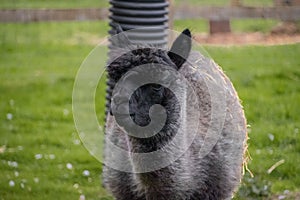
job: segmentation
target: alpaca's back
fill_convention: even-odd
[[[192,83],[200,101],[199,135],[193,142],[190,148],[190,153],[194,162],[192,170],[198,171],[191,175],[196,182],[194,186],[199,189],[202,184],[204,190],[200,191],[195,188],[196,194],[194,199],[225,199],[230,198],[240,182],[243,162],[243,155],[245,150],[247,137],[246,122],[241,104],[237,94],[232,84],[228,78],[219,67],[210,59],[205,57],[198,52],[192,52],[188,60],[194,65],[184,64],[180,72]],[[214,105],[220,105],[227,106],[222,109],[226,113],[216,113],[212,114]],[[212,127],[213,120],[216,120],[224,118],[224,122],[220,121],[220,126]],[[213,96],[212,92],[224,91],[218,96]],[[216,129],[221,128],[222,131],[218,132],[210,129]],[[218,99],[224,95],[226,99]],[[213,133],[215,135],[208,135]]]

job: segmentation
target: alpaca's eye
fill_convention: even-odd
[[[162,88],[162,86],[158,84],[155,84],[150,87],[155,91],[160,91]]]

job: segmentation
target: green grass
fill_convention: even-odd
[[[101,164],[89,154],[82,144],[77,144],[78,139],[72,116],[72,92],[75,75],[82,61],[94,47],[90,41],[90,37],[98,34],[100,38],[104,37],[108,28],[105,22],[65,22],[61,23],[1,24],[0,37],[0,150],[5,144],[6,150],[0,154],[0,199],[78,199],[81,193],[85,195],[87,199],[109,199],[109,194],[101,187]],[[234,84],[243,102],[248,121],[251,126],[249,148],[252,158],[249,167],[255,176],[251,179],[247,173],[237,199],[258,199],[275,194],[282,194],[284,190],[299,191],[300,179],[298,175],[300,171],[299,113],[300,91],[300,44],[290,45],[262,47],[264,46],[224,47],[205,47],[213,59],[221,65]],[[99,87],[97,95],[97,112],[99,119],[103,119],[104,87]],[[272,165],[282,159],[286,161],[270,174],[266,172]],[[107,49],[103,46],[103,54],[99,55],[104,65],[106,58]],[[89,170],[90,174],[89,178],[82,175],[83,170]],[[9,187],[9,180],[14,180],[15,187]],[[67,163],[74,165],[72,170],[67,169]],[[42,154],[44,158],[38,159],[34,158],[38,154]],[[12,161],[17,162],[17,167],[10,166]],[[274,136],[273,142],[269,138],[269,133]],[[8,119],[8,114],[12,114],[12,120]],[[48,158],[51,154],[55,155],[54,159]],[[75,37],[79,32],[82,37]]]
[[[264,19],[242,19],[244,20],[238,19],[233,19],[230,21],[231,25],[232,32],[236,33],[245,32],[261,32],[266,33],[270,32],[273,27],[280,22],[276,20]],[[194,19],[190,20],[188,19],[185,19],[181,20],[175,20],[174,23],[174,29],[177,30],[182,30],[186,28],[190,28],[192,32],[209,32],[209,28],[208,21],[203,19]]]
[[[0,43],[23,44],[59,44],[64,43],[69,45],[82,44],[97,44],[102,40],[100,38],[106,37],[108,34],[109,26],[107,21],[91,21],[89,22],[52,22],[30,23],[15,23],[5,23],[1,24]]]
[[[0,33],[0,44],[9,43],[14,44],[59,44],[63,43],[68,45],[85,44],[90,44],[94,45],[100,43],[102,38],[106,37],[109,29],[108,21],[92,21],[90,22],[51,22],[29,23],[5,23],[1,24],[2,31]],[[233,32],[254,32],[258,31],[267,33],[279,22],[272,20],[232,20],[231,24]],[[206,20],[196,19],[198,20],[174,20],[174,30],[181,31],[189,27],[193,33],[204,32],[208,32],[208,24]]]
[[[1,192],[0,199],[78,199],[81,190],[89,200],[95,198],[106,195],[100,184],[101,164],[91,157],[82,145],[75,145],[78,138],[72,117],[72,88],[77,69],[84,58],[92,48],[91,46],[76,45],[22,44],[1,44],[0,81],[0,108],[1,112],[0,139],[0,146],[6,145],[6,152],[0,155],[1,164],[0,187]],[[83,170],[89,170],[91,174],[90,179],[82,176]],[[19,164],[17,168],[10,167],[7,161],[15,161]],[[15,181],[16,187],[8,187],[9,180]],[[70,162],[73,166],[73,170],[68,170],[65,165]],[[39,160],[35,159],[36,154],[42,154],[43,158]],[[7,119],[7,113],[12,113],[12,120]],[[56,155],[53,160],[46,157],[51,154]],[[79,190],[73,187],[75,183],[79,184]],[[34,178],[39,178],[39,183],[34,183]],[[24,189],[20,187],[21,182],[25,185]],[[22,150],[17,150],[21,145]],[[14,176],[17,171],[18,177]]]
[[[93,158],[81,144],[77,144],[79,138],[76,132],[72,115],[72,90],[76,73],[82,61],[94,47],[90,45],[84,45],[82,39],[71,43],[68,40],[79,32],[101,35],[101,29],[106,27],[102,23],[82,23],[51,23],[29,24],[2,24],[5,28],[1,29],[0,60],[0,122],[0,147],[6,146],[6,152],[0,155],[0,199],[79,199],[80,192],[84,194],[87,199],[99,199],[107,195],[101,185],[101,164]],[[10,160],[18,163],[18,168],[8,166]],[[89,170],[90,174],[89,178],[82,175],[83,170]],[[73,170],[68,170],[65,165],[70,162],[73,166]],[[106,59],[106,49],[103,49],[103,65]],[[11,179],[16,183],[15,187],[8,186]],[[43,158],[39,160],[35,159],[36,154],[42,154]],[[6,118],[9,112],[13,117],[11,121]],[[54,154],[56,158],[52,160],[48,158],[50,154]],[[103,120],[103,112],[99,112],[99,118]],[[74,188],[74,184],[79,184],[78,189]],[[34,182],[35,178],[39,179],[38,183]],[[83,36],[86,40],[90,37]]]
[[[108,21],[92,21],[90,22],[51,22],[29,23],[5,23],[1,24],[2,31],[0,33],[0,44],[9,43],[13,45],[18,44],[61,44],[63,43],[67,45],[88,44],[94,45],[100,43],[102,38],[106,37],[109,29]],[[231,24],[233,32],[252,32],[259,31],[267,33],[279,22],[272,20],[232,20]],[[208,26],[207,21],[199,19],[200,20],[174,20],[174,30],[181,31],[189,27],[193,33],[204,32],[208,32]]]

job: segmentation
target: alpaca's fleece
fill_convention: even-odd
[[[179,71],[192,85],[200,102],[199,112],[201,113],[200,117],[196,119],[199,124],[198,132],[196,137],[191,145],[185,153],[173,163],[166,167],[155,171],[144,173],[128,173],[115,170],[107,166],[103,166],[103,181],[104,185],[113,195],[117,200],[193,200],[216,200],[231,199],[240,182],[243,160],[243,154],[247,138],[246,127],[246,123],[243,110],[236,92],[230,81],[213,61],[197,52],[191,52],[188,61],[180,67]],[[215,90],[208,90],[207,81],[213,81],[214,74],[218,74],[222,80],[222,84],[218,86],[225,92],[225,120],[220,137],[209,153],[204,157],[199,156],[199,151],[205,139],[207,130],[210,125],[212,108],[211,101],[211,92]],[[129,54],[113,63],[108,70],[109,77],[116,82],[127,70],[141,64],[152,62],[176,66],[170,60],[166,52],[150,49],[146,56],[142,59],[138,56],[143,54],[143,50]],[[127,158],[118,158],[122,155],[112,155],[109,149],[106,147],[104,152],[105,158],[116,159],[126,159],[131,160],[131,151],[141,152],[146,152],[144,148],[143,140],[139,140],[129,137],[119,126],[116,122],[114,116],[108,113],[106,121],[106,141],[110,141],[119,147],[128,151]],[[147,142],[146,148],[153,144],[163,144],[165,137],[157,137]],[[189,106],[189,94],[187,90],[186,101],[186,108],[180,108],[185,110],[187,116],[193,108]],[[168,127],[168,121],[165,129],[162,130],[162,135],[172,129]],[[172,100],[170,104],[165,104],[172,113]],[[187,126],[185,135],[188,137],[189,130]],[[133,168],[138,163],[132,163]],[[156,148],[164,148],[158,145]],[[175,105],[174,107],[174,113],[176,113]]]

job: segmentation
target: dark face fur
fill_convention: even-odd
[[[135,67],[146,64],[159,64],[171,67],[176,70],[180,68],[187,58],[191,48],[190,32],[186,29],[175,41],[170,51],[168,52],[160,49],[152,48],[143,48],[134,50],[121,56],[112,62],[108,67],[108,74],[113,87],[120,79],[123,76],[130,70]],[[178,113],[174,116],[174,111],[179,111],[178,101],[173,93],[167,88],[159,84],[151,84],[147,84],[140,87],[134,91],[129,100],[129,106],[124,96],[127,96],[120,92],[112,96],[111,109],[111,115],[113,110],[119,110],[115,113],[116,117],[121,117],[125,114],[121,111],[129,107],[129,112],[132,120],[139,126],[147,126],[151,121],[149,115],[149,111],[152,106],[156,104],[162,105],[167,110],[167,121],[174,120],[173,118],[178,117]],[[168,76],[167,74],[163,76],[166,77],[166,81],[168,81]],[[123,90],[126,94],[126,85]],[[130,78],[127,79],[130,85]],[[159,74],[164,72],[155,72]],[[156,113],[156,115],[160,115],[160,113]],[[155,73],[153,73],[154,77]]]
[[[159,84],[146,84],[148,85],[144,85],[136,90],[131,97],[129,101],[129,112],[132,119],[137,125],[141,126],[145,126],[149,124],[151,120],[149,116],[149,111],[152,106],[156,104],[159,104],[165,107],[167,102],[168,95],[167,92],[167,88],[165,88],[161,85]]]

